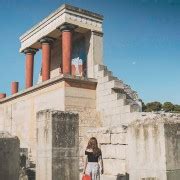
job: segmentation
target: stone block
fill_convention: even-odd
[[[127,144],[126,139],[127,133],[121,133],[117,134],[111,134],[111,144]]]
[[[94,71],[96,72],[107,69],[107,66],[101,65],[102,64],[98,64],[94,66]]]
[[[110,142],[110,134],[109,133],[107,134],[99,134],[97,135],[97,139],[100,144],[109,144]]]
[[[112,72],[105,69],[105,70],[98,71],[97,73],[97,77],[100,78],[108,75],[111,76],[112,76]]]
[[[96,91],[94,90],[89,89],[85,89],[70,87],[66,87],[65,96],[68,97],[75,97],[84,98],[95,99],[96,97]]]
[[[98,112],[94,109],[84,109],[84,111],[79,113],[79,122],[80,126],[87,126],[96,127],[100,126],[100,118],[99,113],[96,113]]]
[[[109,144],[105,145],[101,145],[101,149],[103,154],[103,158],[108,159],[125,159],[126,157],[126,145],[116,145]]]
[[[124,110],[124,113],[130,113],[131,111],[131,106],[129,105],[126,105],[122,108],[124,108],[123,112]]]
[[[104,164],[104,175],[113,175],[124,174],[125,176],[126,170],[126,162],[125,160],[113,159],[105,159],[103,160]]]
[[[112,127],[111,130],[112,135],[113,134],[126,133],[127,131],[127,126],[120,125],[122,126]]]
[[[86,132],[91,133],[98,133],[105,134],[110,132],[110,128],[108,127],[100,127],[98,128],[91,128]]]
[[[95,127],[85,126],[79,126],[79,136],[81,137],[85,135],[90,129],[94,128]]]
[[[79,176],[79,128],[78,130],[79,123],[78,114],[74,114],[69,112],[56,111],[52,110],[46,110],[38,112],[37,117],[37,167],[36,169],[37,175],[36,179],[39,180],[49,179],[47,180],[65,179],[69,180],[71,179],[78,180]],[[71,171],[68,170],[71,169]]]
[[[105,134],[97,133],[88,133],[87,135],[89,138],[94,137],[96,137],[99,144],[110,144],[110,133]]]
[[[77,107],[75,106],[81,106],[79,107],[83,106],[89,108],[95,108],[96,106],[96,100],[94,99],[83,98],[75,97],[66,97],[65,101],[65,105],[68,106],[73,106]]]
[[[104,180],[117,180],[117,176],[107,175],[103,175],[100,177]]]
[[[118,79],[116,77],[112,76],[105,76],[103,77],[98,79],[98,83],[105,83],[110,81],[113,80]]]
[[[18,138],[16,137],[14,137],[9,134],[5,132],[0,132],[0,179],[5,180],[18,180],[19,178],[19,160],[20,152],[20,143]]]
[[[104,88],[107,89],[111,89],[109,88],[113,89],[112,88],[114,89],[118,88],[116,89],[123,89],[124,87],[123,88],[123,83],[119,80],[114,80],[110,81],[106,83],[105,84]]]

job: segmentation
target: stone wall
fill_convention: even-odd
[[[166,158],[166,168],[167,180],[178,180],[180,177],[180,122],[178,123],[168,123],[164,125],[165,140]]]
[[[124,178],[124,179],[128,178],[128,176],[126,166],[126,158],[127,142],[126,138],[127,134],[127,127],[125,126],[120,126],[118,127],[111,127],[93,128],[88,130],[87,134],[88,138],[92,137],[96,137],[98,141],[99,147],[101,148],[104,165],[104,174],[100,177],[104,180],[116,180]]]
[[[20,143],[18,138],[16,137],[11,136],[9,133],[0,131],[0,136],[0,179],[5,180],[18,180],[19,178],[19,168],[20,158],[19,160],[20,154]]]
[[[84,151],[87,145],[88,137],[86,136],[86,132],[91,128],[100,127],[101,125],[99,114],[96,110],[96,91],[92,89],[87,90],[82,88],[82,89],[74,87],[66,87],[65,96],[65,111],[69,111],[74,113],[78,113],[79,115],[79,150],[80,148],[79,156],[80,163],[79,167],[81,172],[84,166]]]
[[[30,152],[31,150],[32,160],[35,161],[36,149],[36,113],[41,110],[50,108],[60,110],[64,110],[64,82],[60,82],[56,84],[54,84],[51,86],[47,86],[43,88],[38,89],[37,87],[31,88],[34,90],[24,94],[20,95],[21,93],[17,94],[14,99],[12,96],[9,101],[5,101],[4,103],[0,104],[0,119],[1,125],[0,130],[4,130],[9,132],[10,133],[14,136],[18,136],[20,140],[20,144],[21,148],[28,148]]]
[[[74,77],[75,78],[70,77],[64,80],[63,77],[57,77],[43,83],[41,83],[36,86],[12,96],[0,101],[0,130],[5,130],[11,133],[11,134],[19,137],[21,145],[21,148],[28,148],[32,157],[32,161],[36,162],[35,161],[36,157],[36,113],[41,110],[48,109],[54,109],[64,111],[70,111],[79,114],[80,134],[80,141],[81,143],[84,138],[82,138],[89,127],[100,127],[100,122],[98,114],[96,110],[96,91],[95,93],[96,85],[96,81],[87,79],[85,80]],[[80,143],[80,147],[83,144]]]
[[[44,110],[37,113],[37,147],[36,180],[53,180],[62,179],[71,180],[71,179],[75,180],[79,179],[79,141],[79,122],[78,114],[76,114],[65,112],[48,110]]]
[[[126,127],[126,125],[109,126],[97,128],[92,128],[87,131],[87,138],[96,137],[99,143],[99,147],[101,148],[103,156],[104,166],[104,175],[100,176],[104,180],[118,180],[122,179],[127,180],[148,180],[148,178],[155,180],[178,180],[179,176],[180,163],[179,158],[179,148],[180,143],[179,139],[180,115],[164,113],[135,113],[137,114],[130,113],[131,114],[127,119],[129,123]]]
[[[178,135],[180,124],[180,115],[172,114],[160,114],[146,113],[142,118],[138,120],[131,123],[128,128],[128,134],[127,139],[128,143],[127,160],[127,170],[130,175],[130,179],[136,180],[143,179],[147,179],[149,178],[161,180],[178,180],[179,178],[180,161],[179,158],[180,152],[178,148],[180,146],[179,135]]]

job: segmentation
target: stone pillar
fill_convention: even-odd
[[[27,49],[26,49],[23,51],[26,55],[26,74],[25,79],[26,77],[25,82],[25,87],[28,88],[32,87],[33,85],[33,79],[34,63],[34,56],[37,51],[37,49],[29,48]]]
[[[51,44],[54,40],[54,39],[49,37],[45,37],[40,40],[40,41],[42,45],[42,81],[46,81],[46,80],[50,79],[50,71],[51,55]]]
[[[79,145],[79,129],[78,127],[79,123],[79,119],[78,114],[67,112],[48,110],[44,110],[37,113],[37,152],[36,175],[36,180],[75,180],[79,180],[79,151],[78,153]]]
[[[12,95],[18,92],[19,83],[17,82],[12,82],[11,85],[11,93]]]
[[[72,49],[72,37],[73,29],[76,27],[70,24],[65,24],[61,26],[60,29],[62,33],[62,70],[63,74],[71,74],[71,65]]]
[[[0,99],[2,99],[6,97],[6,93],[0,93]]]

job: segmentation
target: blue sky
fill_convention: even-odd
[[[156,101],[164,102],[169,101],[180,105],[180,0],[65,0],[1,0],[0,7],[0,20],[1,24],[0,29],[0,68],[0,92],[5,92],[9,95],[11,81],[20,81],[20,89],[24,89],[25,58],[23,54],[19,53],[19,49],[20,45],[19,38],[23,33],[59,7],[61,4],[66,3],[90,10],[104,15],[104,62],[114,74],[127,83],[131,85],[133,89],[137,91],[139,95],[145,102]],[[41,62],[41,54],[39,51],[35,58],[35,71],[34,82],[36,82]]]

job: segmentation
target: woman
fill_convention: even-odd
[[[83,174],[86,174],[91,176],[92,180],[100,180],[100,168],[99,163],[100,161],[101,169],[101,174],[103,174],[103,163],[101,150],[98,147],[97,139],[95,137],[91,137],[89,141],[87,147],[85,151],[85,164]]]

